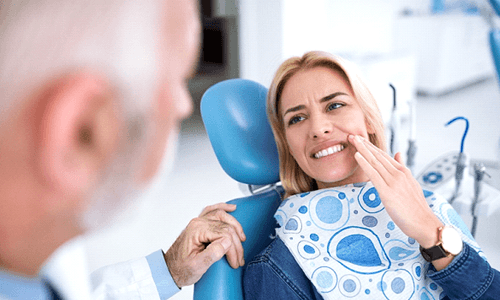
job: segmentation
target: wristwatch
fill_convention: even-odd
[[[420,250],[421,254],[426,261],[431,262],[438,259],[445,257],[452,256],[457,256],[461,252],[463,248],[463,244],[461,236],[455,228],[449,225],[439,227],[438,232],[439,241],[435,246],[425,249],[420,246]]]

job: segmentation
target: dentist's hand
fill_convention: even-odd
[[[359,136],[349,135],[349,142],[355,146],[358,151],[354,156],[359,165],[370,179],[377,190],[386,210],[392,219],[401,230],[408,236],[415,239],[422,247],[427,248],[434,246],[438,241],[438,228],[443,225],[428,205],[423,194],[422,188],[402,161],[400,153],[396,154],[394,159],[388,154],[375,146],[367,140]]]
[[[218,204],[206,207],[198,217],[191,220],[189,224],[165,254],[165,260],[172,276],[178,287],[187,286],[196,283],[212,264],[219,260],[225,255],[231,267],[236,268],[244,265],[243,250],[241,242],[245,241],[246,237],[240,224],[235,218],[227,213],[236,210],[236,205],[224,203]]]

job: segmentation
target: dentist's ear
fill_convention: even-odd
[[[63,76],[56,80],[48,83],[37,96],[39,105],[36,111],[39,115],[36,131],[36,157],[41,181],[55,191],[62,192],[68,195],[78,196],[88,193],[99,178],[113,154],[117,150],[121,123],[120,111],[117,107],[116,98],[110,85],[103,76],[92,72],[83,72]]]

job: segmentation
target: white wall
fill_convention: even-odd
[[[308,1],[298,0],[238,0],[239,10],[240,56],[241,76],[261,83],[268,86],[272,78],[272,74],[283,60],[292,56],[299,55],[311,50],[323,50],[338,54],[358,55],[377,55],[391,53],[393,49],[393,29],[394,21],[404,9],[410,9],[416,13],[426,11],[429,6],[430,0],[421,1],[403,0],[351,0],[347,1],[313,0]]]
[[[269,86],[275,71],[283,59],[282,51],[283,39],[283,1],[255,0],[239,0],[239,29],[240,61],[240,74],[241,78],[250,79],[258,82],[266,86]]]
[[[331,43],[328,11],[328,0],[303,1],[297,0],[283,1],[283,19],[282,23],[283,31],[282,58],[285,59],[294,56],[299,56],[308,51],[322,49],[327,50]]]

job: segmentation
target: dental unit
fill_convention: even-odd
[[[471,233],[474,237],[476,232],[477,226],[477,216],[476,209],[477,205],[480,200],[481,191],[483,180],[484,175],[490,176],[486,171],[484,164],[480,163],[476,163],[474,166],[474,198],[471,207],[471,214],[473,218],[471,229]]]
[[[466,155],[463,151],[465,139],[469,129],[469,122],[467,118],[461,117],[456,117],[448,122],[445,126],[447,126],[454,122],[458,120],[464,120],[466,123],[466,127],[464,133],[462,137],[460,151],[456,162],[455,177],[455,189],[452,197],[448,200],[451,205],[454,200],[458,197],[465,168],[468,166],[468,159]]]
[[[450,152],[436,159],[427,166],[416,178],[423,188],[437,193],[443,196],[454,208],[460,214],[471,214],[473,218],[471,229],[472,236],[474,236],[477,229],[478,216],[488,216],[492,214],[500,208],[500,191],[483,181],[484,174],[487,174],[485,166],[479,163],[474,165],[474,173],[469,172],[470,159],[466,152],[463,152],[465,139],[469,127],[469,123],[467,119],[463,117],[456,117],[444,125],[446,126],[458,120],[464,120],[467,124],[463,135],[459,152]]]

